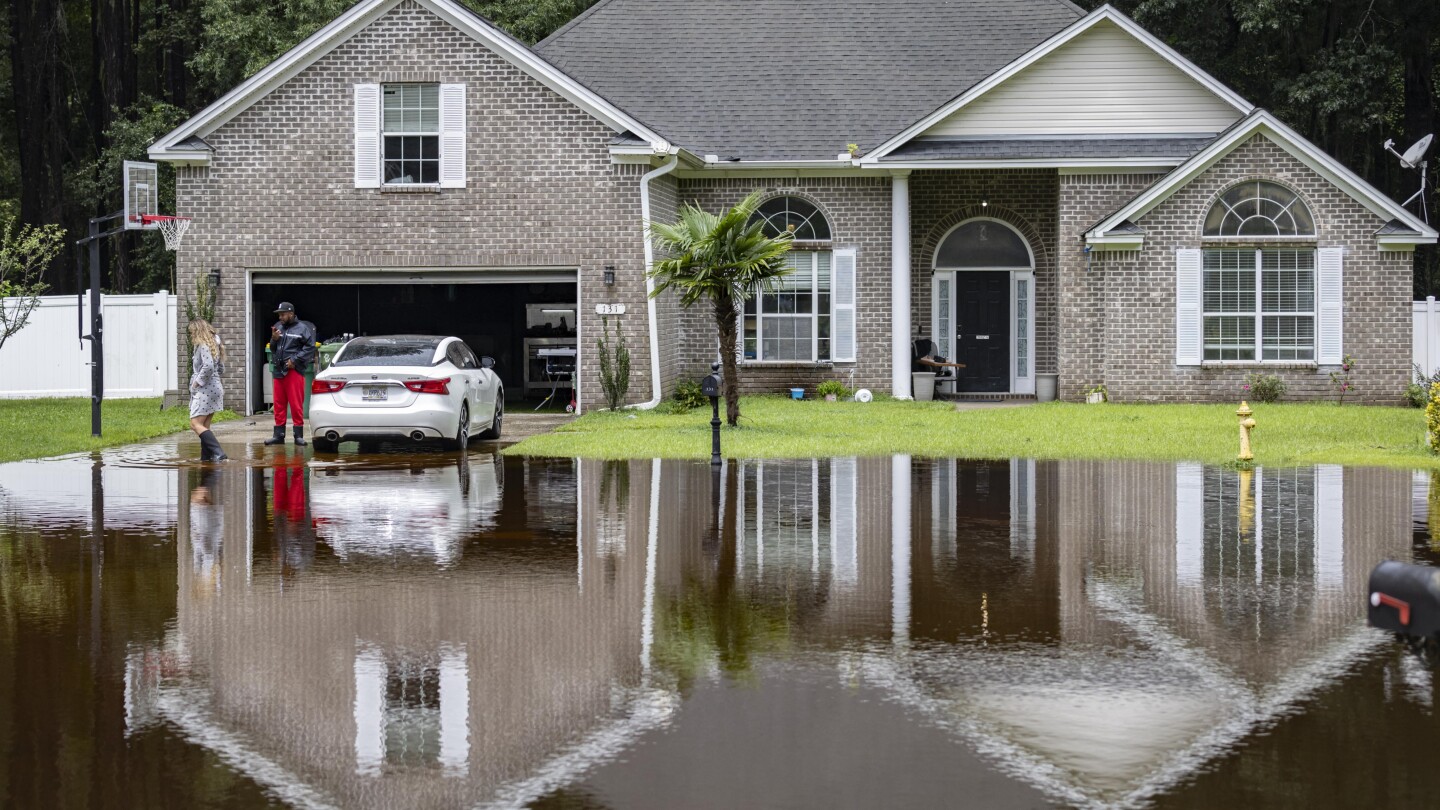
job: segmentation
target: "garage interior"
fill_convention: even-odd
[[[294,304],[298,317],[313,324],[319,341],[323,343],[348,332],[356,336],[399,334],[423,334],[460,337],[477,355],[494,357],[511,408],[535,407],[555,388],[555,395],[546,408],[564,408],[572,399],[569,376],[560,372],[575,359],[562,351],[577,349],[577,291],[572,272],[568,281],[547,279],[522,283],[410,281],[404,283],[309,279],[296,275],[254,277],[251,292],[252,325],[250,410],[253,414],[271,409],[271,395],[264,353],[275,306],[283,300]]]

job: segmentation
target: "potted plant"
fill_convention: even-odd
[[[1086,400],[1087,404],[1100,404],[1108,401],[1108,389],[1104,384],[1100,384],[1093,387],[1086,392]]]
[[[838,381],[832,380],[828,380],[821,383],[817,386],[817,393],[822,396],[828,402],[835,402],[839,397],[843,396],[847,393],[845,387]]]

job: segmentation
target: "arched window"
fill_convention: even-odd
[[[1231,237],[1306,238],[1315,236],[1314,220],[1307,207],[1294,192],[1276,183],[1257,180],[1244,182],[1226,191],[1209,211],[1205,221],[1203,235],[1207,237]]]
[[[1025,240],[1010,227],[996,220],[978,219],[961,224],[944,236],[936,252],[934,265],[936,269],[1027,269],[1033,267],[1031,252]]]
[[[764,222],[766,235],[773,237],[787,231],[791,232],[795,241],[828,241],[832,238],[830,228],[823,214],[811,203],[803,198],[788,196],[771,198],[760,205],[752,219],[759,219]]]

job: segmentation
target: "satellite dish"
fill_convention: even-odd
[[[1425,136],[1409,148],[1401,157],[1401,161],[1408,168],[1417,168],[1421,162],[1432,142],[1435,135],[1431,134]]]
[[[1420,176],[1420,189],[1402,204],[1407,206],[1419,198],[1422,218],[1428,223],[1428,210],[1425,198],[1428,180],[1428,163],[1423,159],[1433,140],[1434,134],[1425,136],[1415,143],[1403,155],[1395,150],[1393,139],[1388,139],[1381,147],[1400,158],[1403,168],[1419,170]]]

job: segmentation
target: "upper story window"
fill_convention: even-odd
[[[1204,237],[1224,237],[1242,239],[1313,239],[1315,235],[1314,221],[1309,210],[1294,192],[1276,183],[1256,180],[1244,182],[1226,191],[1210,210],[1205,221],[1203,233]]]
[[[382,121],[383,145],[383,182],[388,185],[423,184],[439,184],[440,177],[440,86],[436,84],[405,83],[382,85],[383,110]]]
[[[803,198],[784,196],[770,199],[760,205],[754,216],[764,222],[766,235],[773,237],[788,231],[796,242],[819,241],[831,241],[831,234],[828,222],[815,206]]]

